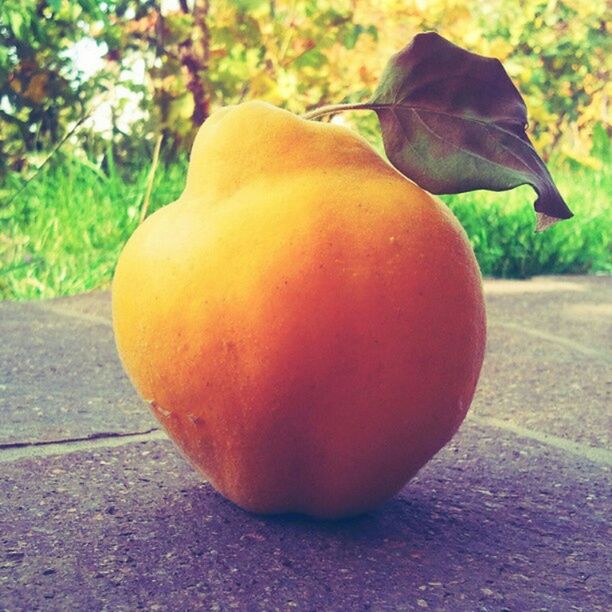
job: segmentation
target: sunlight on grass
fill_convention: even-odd
[[[484,275],[501,277],[524,278],[538,274],[552,274],[612,272],[609,237],[612,220],[612,209],[609,205],[609,195],[612,191],[609,175],[605,168],[602,172],[566,167],[558,167],[552,172],[560,191],[575,215],[572,219],[559,223],[542,233],[534,233],[535,220],[533,209],[535,194],[529,186],[523,186],[511,191],[498,193],[482,191],[442,197],[466,229]]]
[[[0,209],[0,297],[6,299],[36,299],[77,293],[108,286],[120,249],[137,226],[149,169],[146,165],[126,181],[112,165],[104,172],[92,163],[71,157],[64,157],[43,171],[8,207]],[[612,208],[607,204],[611,187],[608,173],[564,166],[553,172],[560,189],[575,214],[572,220],[561,223],[541,234],[534,233],[533,192],[528,186],[504,193],[476,192],[442,198],[456,214],[468,233],[484,275],[521,278],[539,274],[611,272],[608,231],[612,224]],[[159,166],[154,183],[151,212],[177,198],[184,185],[186,164],[184,160],[169,167]],[[6,200],[21,184],[14,177],[0,187],[0,199]]]
[[[107,175],[94,166],[75,159],[69,159],[46,170],[8,207],[0,211],[0,257],[2,264],[0,274],[0,297],[12,299],[32,299],[77,293],[108,285],[120,250],[137,225],[145,190],[148,168],[144,168],[127,183],[113,169]],[[160,168],[156,175],[151,206],[151,211],[175,199],[183,189],[186,164],[178,164],[166,169]],[[2,187],[0,198],[19,186],[15,182]]]

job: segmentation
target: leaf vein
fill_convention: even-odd
[[[508,167],[495,161],[485,157],[471,150],[463,148],[456,144],[448,141],[441,136],[429,126],[419,113],[417,107],[410,107],[411,109],[424,127],[428,131],[436,138],[441,141],[451,145],[456,149],[464,152],[473,157],[481,160],[495,166],[503,169],[507,171]],[[392,111],[401,126],[401,122],[394,108]],[[520,184],[531,184],[530,180],[526,177],[523,177],[525,182]],[[519,170],[511,169],[520,174],[524,174]],[[445,113],[437,113],[433,111],[427,111],[436,114],[447,114]],[[484,122],[477,122],[482,123],[486,126],[488,125]]]

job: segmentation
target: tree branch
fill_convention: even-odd
[[[27,179],[20,189],[19,189],[3,203],[3,206],[7,206],[11,204],[27,187],[40,173],[46,165],[57,152],[60,148],[79,128],[91,115],[93,111],[81,117],[75,124],[53,148],[51,151],[41,164],[36,169],[34,173]]]
[[[187,39],[178,46],[181,51],[181,61],[188,73],[188,88],[192,95],[194,103],[194,110],[191,118],[194,127],[201,125],[209,115],[209,100],[200,74],[208,70],[209,52],[209,32],[207,21],[210,8],[209,0],[196,0],[194,6],[194,21],[201,31],[202,39],[200,53],[195,49],[193,39]]]

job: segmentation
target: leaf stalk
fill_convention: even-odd
[[[353,104],[335,104],[325,105],[314,109],[302,115],[303,119],[311,120],[320,118],[320,117],[345,111],[354,110],[373,110],[378,106],[368,103],[357,103]]]

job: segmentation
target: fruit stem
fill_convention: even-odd
[[[339,112],[350,110],[373,110],[376,105],[365,103],[357,103],[353,104],[337,104],[325,105],[314,109],[302,115],[302,118],[309,120],[317,119],[323,116]]]

